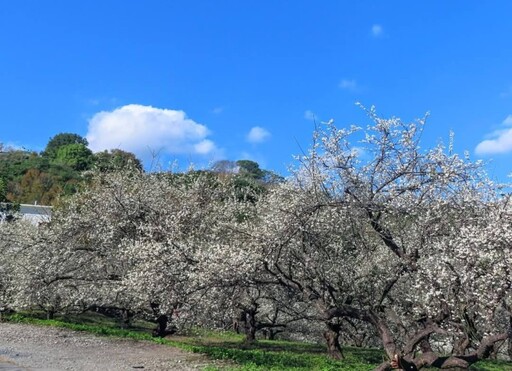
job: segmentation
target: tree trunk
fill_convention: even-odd
[[[52,310],[47,310],[46,314],[47,320],[52,320],[54,319],[55,311],[51,309]]]
[[[131,321],[133,317],[133,312],[127,309],[123,309],[125,310],[122,310],[122,327],[125,328],[129,328],[131,324]]]
[[[153,332],[153,336],[158,337],[164,337],[168,334],[167,330],[167,326],[169,319],[167,315],[159,315],[157,319],[157,326],[156,328]]]
[[[248,310],[244,312],[245,316],[245,322],[244,320],[246,338],[245,341],[247,343],[251,343],[255,342],[256,338],[255,339],[257,329],[256,322],[256,310]]]
[[[278,331],[275,331],[271,329],[269,329],[268,334],[268,340],[275,340],[276,334],[277,336]]]
[[[507,351],[509,357],[509,361],[510,359],[512,362],[512,338],[509,338],[507,341],[508,344]]]
[[[512,336],[509,336],[507,340],[507,351],[509,358],[510,361],[512,361]],[[512,331],[512,316],[509,316],[509,332]],[[509,310],[510,312],[510,308],[506,308]]]
[[[155,317],[156,317],[157,326],[153,332],[152,335],[155,337],[164,337],[168,334],[167,327],[168,323],[170,319],[167,314],[162,314],[160,311],[160,305],[159,303],[151,302],[150,305],[151,308]]]
[[[236,333],[239,334],[240,332],[241,327],[245,326],[245,313],[242,309],[238,314],[238,316],[234,318],[233,317],[232,326],[233,328]]]
[[[464,334],[455,344],[453,348],[452,353],[457,355],[461,355],[465,354],[466,350],[470,345],[470,341],[468,335]]]
[[[327,324],[328,329],[324,333],[324,337],[326,340],[328,354],[331,358],[340,360],[344,358],[341,347],[339,341],[339,334],[341,330],[341,326],[336,324],[328,323]]]

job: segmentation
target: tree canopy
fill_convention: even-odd
[[[60,133],[51,138],[47,144],[45,149],[42,154],[43,156],[54,160],[57,156],[58,151],[61,147],[74,144],[80,144],[86,147],[89,145],[87,139],[77,134],[71,133]]]
[[[79,171],[87,170],[92,166],[93,162],[93,154],[91,150],[87,148],[84,144],[78,143],[64,145],[59,147],[56,154],[55,161],[62,163],[70,167],[74,170]]]
[[[102,172],[113,171],[125,168],[132,168],[141,171],[143,170],[143,166],[141,161],[132,153],[118,149],[113,149],[109,151],[105,150],[105,151],[94,154],[95,159],[94,160],[95,167],[102,171]]]
[[[142,165],[140,161],[134,154],[116,149],[95,154],[87,147],[87,140],[79,135],[70,133],[62,133],[50,138],[45,150],[41,153],[2,147],[4,151],[0,153],[0,177],[4,183],[5,197],[7,201],[21,203],[37,203],[45,205],[54,205],[61,196],[68,196],[76,192],[79,187],[87,181],[84,172],[92,169],[97,166],[104,171],[111,171],[115,169],[130,168],[142,170]]]

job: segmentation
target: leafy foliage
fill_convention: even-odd
[[[76,171],[81,171],[86,170],[90,168],[93,162],[93,155],[92,151],[88,149],[85,145],[80,143],[70,144],[61,146],[57,150],[55,161],[58,163],[62,163],[70,167]]]
[[[142,170],[142,163],[131,153],[119,150],[115,150],[94,154],[87,148],[87,140],[76,134],[64,133],[51,138],[43,154],[21,150],[8,149],[4,152],[0,152],[0,177],[4,182],[5,197],[7,201],[19,203],[37,203],[45,205],[55,205],[61,196],[68,196],[75,193],[81,185],[85,184],[87,180],[83,172],[89,170],[96,166],[102,171],[111,171],[116,169],[131,168]]]
[[[95,166],[98,170],[103,172],[120,170],[121,169],[132,168],[140,171],[144,170],[141,161],[132,153],[128,152],[118,149],[112,149],[114,150],[100,152],[96,153],[94,161]]]
[[[43,156],[48,158],[52,160],[56,158],[60,148],[69,145],[76,144],[80,144],[86,147],[88,146],[88,141],[84,138],[77,134],[71,133],[60,133],[51,138],[50,139],[45,149],[42,154]]]
[[[6,183],[3,178],[0,178],[0,202],[5,202],[7,201],[6,197],[7,193],[7,190]]]

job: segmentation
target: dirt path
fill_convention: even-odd
[[[203,356],[183,351],[179,349],[143,341],[121,340],[95,336],[90,334],[48,327],[41,327],[22,324],[0,323],[0,371],[20,371],[31,370],[46,371],[69,370],[107,370],[115,371],[136,369],[153,370],[194,370],[201,369],[213,363]]]

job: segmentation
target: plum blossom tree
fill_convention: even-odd
[[[14,299],[17,289],[17,284],[15,279],[16,253],[22,244],[20,240],[20,236],[26,235],[21,228],[18,228],[19,224],[12,222],[0,221],[0,251],[3,251],[0,255],[0,320],[3,313],[15,309]]]
[[[127,244],[124,250],[131,262],[131,267],[125,278],[126,283],[135,294],[140,306],[151,304],[161,324],[157,334],[164,335],[167,322],[171,320],[174,313],[181,313],[181,320],[195,312],[195,301],[200,300],[209,284],[202,279],[199,269],[202,260],[208,259],[206,253],[209,245],[218,245],[222,239],[215,230],[223,219],[223,210],[230,210],[228,204],[233,196],[232,189],[218,178],[208,173],[192,173],[176,176],[151,175],[145,178],[146,183],[152,184],[144,194],[144,198],[150,210],[146,215],[144,222],[139,225],[137,242]]]
[[[407,125],[397,118],[381,119],[371,108],[368,113],[373,123],[363,132],[360,128],[337,129],[331,121],[315,132],[313,145],[309,153],[301,158],[302,165],[297,169],[295,181],[278,187],[258,206],[259,225],[254,229],[253,249],[258,252],[267,272],[284,286],[300,292],[310,303],[326,326],[325,336],[330,354],[341,358],[339,339],[342,321],[348,319],[366,323],[374,329],[391,361],[397,354],[402,367],[413,370],[432,365],[441,368],[464,367],[489,356],[494,347],[511,337],[509,320],[510,284],[509,264],[511,236],[508,231],[510,207],[507,198],[500,198],[501,188],[488,179],[480,163],[474,163],[453,153],[441,145],[426,151],[420,149],[419,142],[425,119]],[[390,369],[389,361],[380,366],[381,370]]]

